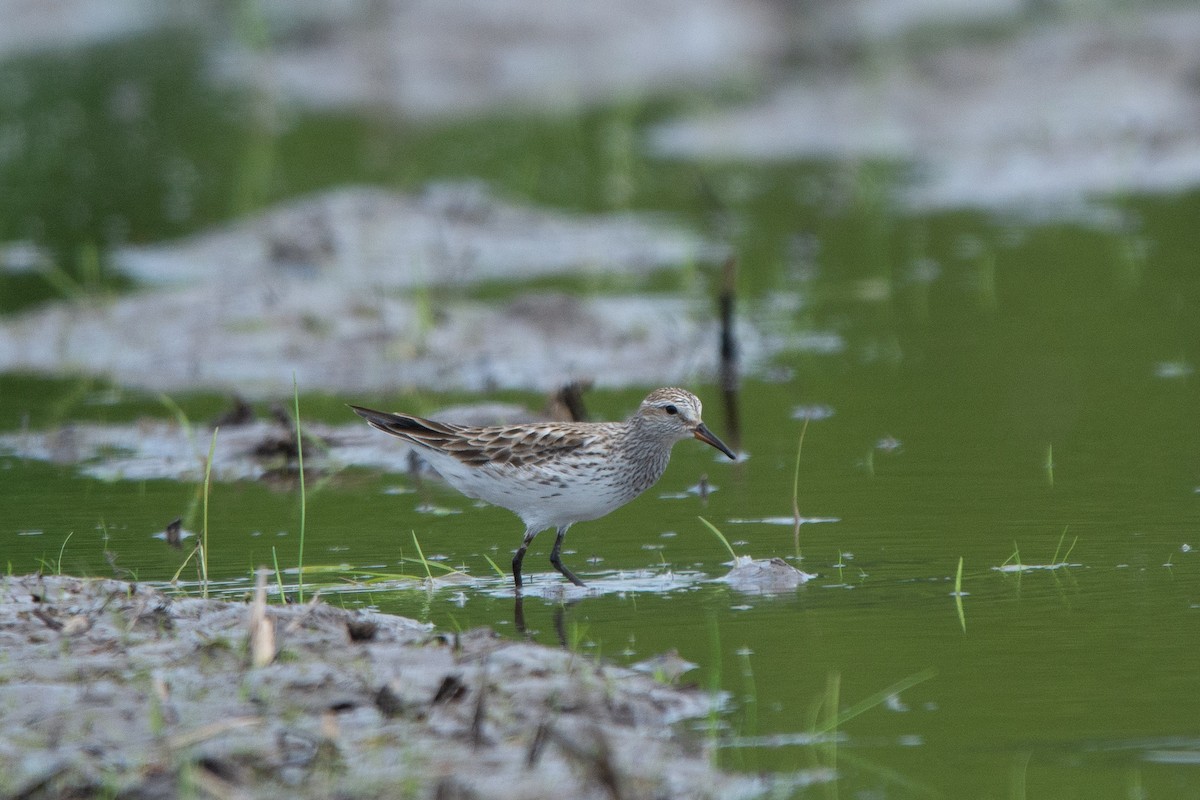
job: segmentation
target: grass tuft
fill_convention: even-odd
[[[1051,564],[1056,565],[1066,563],[1078,540],[1078,536],[1074,538],[1071,544],[1063,555],[1060,562],[1059,555],[1066,535],[1070,525],[1065,526],[1058,542],[1056,548]]]
[[[1045,570],[1052,571],[1075,566],[1069,560],[1072,553],[1078,541],[1078,537],[1074,537],[1071,543],[1064,551],[1063,547],[1069,526],[1065,526],[1061,534],[1052,557],[1048,563],[1042,564],[1026,564],[1022,562],[1019,551],[1014,541],[1014,553],[1001,565],[992,569],[1006,573],[1021,573],[1034,570]]]
[[[73,534],[73,530],[65,538],[60,548],[56,564],[56,575],[62,575],[62,564],[63,558],[67,544]]]
[[[38,558],[39,567],[39,571],[43,573],[50,573],[57,576],[62,576],[62,562],[66,546],[73,534],[73,530],[65,538],[60,546],[58,556],[56,561],[52,562],[44,556]],[[7,569],[10,576],[12,573],[12,565],[10,561]]]

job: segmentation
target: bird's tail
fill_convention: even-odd
[[[379,411],[350,404],[351,409],[368,423],[371,427],[411,443],[427,447],[435,447],[443,446],[445,442],[458,436],[458,426],[433,421],[407,414]]]

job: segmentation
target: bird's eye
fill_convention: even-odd
[[[676,406],[672,404],[663,407],[663,410],[669,415],[674,415],[678,414],[678,410]]]

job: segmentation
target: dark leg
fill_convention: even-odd
[[[518,590],[522,587],[521,569],[523,560],[528,547],[538,532],[538,531],[527,528],[523,540],[523,542],[514,555],[512,562],[512,567],[515,585]]]
[[[566,533],[569,526],[562,526],[557,529],[557,536],[551,552],[550,559],[553,566],[563,575],[575,585],[582,587],[586,585],[581,580],[562,564],[560,557],[560,550]]]

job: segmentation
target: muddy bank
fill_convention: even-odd
[[[156,0],[57,0],[47,3],[36,0],[0,0],[0,18],[5,21],[0,27],[0,58],[49,50],[83,46],[129,37],[181,22],[181,4],[163,3]]]
[[[211,40],[209,59],[214,80],[252,87],[284,102],[319,108],[381,108],[408,119],[471,115],[504,109],[563,110],[653,93],[662,94],[751,78],[784,46],[779,11],[771,0],[623,0],[597,5],[524,0],[345,0],[334,2],[266,0],[249,9],[218,2],[162,3],[151,0],[62,0],[52,3],[0,0],[0,57],[120,39],[165,28],[190,30]]]
[[[412,620],[322,605],[266,606],[258,616],[245,604],[187,598],[117,581],[25,576],[0,581],[0,721],[0,795],[39,798],[104,794],[152,798],[195,794],[220,797],[431,797],[728,798],[757,796],[768,787],[758,778],[726,774],[711,767],[712,740],[677,723],[706,716],[714,699],[704,692],[665,685],[640,672],[599,663],[564,650],[500,639],[488,629],[441,635]],[[256,645],[248,646],[252,618]]]
[[[716,261],[726,256],[727,249],[649,213],[576,214],[524,205],[496,195],[483,181],[432,182],[413,194],[366,186],[344,186],[284,202],[245,218],[183,239],[120,249],[110,255],[117,269],[145,283],[256,282],[294,278],[329,281],[387,291],[475,285],[487,281],[515,281],[559,275],[641,275],[690,263]]]
[[[623,0],[598,7],[531,0],[346,0],[336,3],[263,2],[242,16],[219,3],[155,4],[140,0],[79,0],[50,4],[0,0],[0,54],[69,46],[173,26],[204,37],[212,80],[253,87],[271,105],[380,111],[404,120],[430,120],[522,111],[570,112],[593,106],[734,87],[756,98],[732,109],[718,99],[695,104],[705,111],[660,125],[647,136],[650,149],[670,158],[775,160],[880,158],[910,163],[915,180],[901,199],[921,209],[973,206],[1012,208],[1033,201],[1048,205],[1077,203],[1095,194],[1177,191],[1200,184],[1200,136],[1194,122],[1200,110],[1200,11],[1180,3],[1131,8],[1102,2],[1084,6],[1023,4],[1010,0],[926,0],[783,3],[770,0]]]
[[[29,431],[0,434],[0,451],[22,458],[76,466],[81,474],[101,480],[150,480],[163,479],[193,482],[203,480],[214,430],[211,424],[184,425],[177,421],[146,419],[127,425],[77,423],[46,431]],[[331,474],[352,465],[393,473],[404,473],[421,466],[412,447],[392,437],[387,437],[356,421],[343,425],[303,424],[305,469],[308,474]],[[219,481],[260,480],[273,474],[292,475],[297,468],[295,430],[276,421],[259,420],[238,424],[220,425],[212,452],[211,477]],[[531,416],[516,407],[499,407],[485,418],[490,425],[524,420]],[[460,418],[453,413],[431,415],[448,422]]]
[[[431,118],[485,113],[501,109],[572,110],[632,97],[716,86],[723,81],[753,79],[769,59],[784,50],[783,19],[776,4],[767,0],[620,0],[603,4],[546,3],[535,0],[387,0],[320,6],[298,15],[290,2],[264,3],[273,41],[271,47],[250,48],[234,37],[212,60],[217,77],[255,86],[295,103],[322,108],[383,108],[405,118]]]
[[[563,294],[537,294],[499,305],[467,301],[448,301],[434,309],[406,297],[390,297],[348,287],[295,281],[140,293],[94,304],[58,303],[0,321],[0,369],[103,376],[125,386],[161,392],[209,389],[260,398],[288,396],[295,378],[303,392],[326,391],[348,396],[373,392],[403,392],[415,389],[490,391],[500,388],[546,391],[573,379],[590,379],[599,387],[647,386],[704,381],[718,373],[718,326],[707,301],[658,296],[621,296],[578,298]],[[837,352],[842,338],[831,333],[800,334],[760,330],[743,323],[738,329],[746,372],[762,367],[772,354],[791,347]]]
[[[0,0],[0,57],[96,44],[169,28],[190,31],[207,39],[213,80],[256,88],[266,98],[317,109],[381,109],[408,120],[467,116],[511,110],[561,111],[637,98],[724,87],[759,86],[791,59],[902,35],[920,26],[962,26],[1018,20],[1027,9],[1017,0],[848,0],[789,3],[776,0],[621,0],[600,5],[560,3],[543,0],[260,0],[251,11],[214,0],[167,4],[150,0],[57,0],[53,3]]]
[[[655,294],[577,296],[564,293],[531,293],[506,302],[481,302],[447,288],[548,276],[635,275],[712,261],[726,251],[687,231],[635,214],[576,216],[521,206],[495,198],[478,183],[440,185],[415,196],[368,188],[344,188],[286,203],[245,220],[179,241],[118,251],[112,260],[132,276],[155,286],[126,295],[55,303],[0,320],[0,370],[98,374],[123,385],[165,392],[211,389],[254,397],[287,396],[295,377],[302,390],[353,393],[425,389],[486,391],[507,388],[547,391],[580,378],[604,387],[685,383],[717,374],[718,326],[714,306],[701,285],[689,296]],[[840,349],[838,336],[795,332],[766,313],[743,315],[737,331],[743,362],[750,372],[784,349]],[[777,320],[791,313],[786,298],[771,298]]]
[[[214,428],[202,425],[192,427],[169,421],[147,419],[130,425],[73,424],[52,430],[0,434],[0,451],[19,457],[60,464],[75,464],[81,474],[101,480],[144,480],[165,479],[194,482],[203,479]],[[262,421],[241,425],[227,425],[219,429],[210,474],[217,481],[259,480],[275,472],[286,474],[295,467],[295,439],[293,431],[271,422]],[[367,426],[355,424],[340,426],[305,424],[305,466],[315,474],[327,474],[353,464],[401,474],[410,468],[409,447],[374,434]]]
[[[914,181],[902,198],[919,209],[965,206],[1012,207],[1033,202],[1048,210],[1099,194],[1175,191],[1200,184],[1200,92],[1194,79],[1200,67],[1200,9],[1165,6],[1161,8],[1039,19],[986,40],[963,42],[959,36],[927,37],[910,44],[900,40],[866,44],[853,58],[819,57],[819,42],[809,54],[816,57],[755,103],[666,123],[651,132],[648,142],[657,153],[674,158],[728,158],[753,160],[882,158],[914,164]]]

